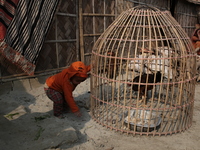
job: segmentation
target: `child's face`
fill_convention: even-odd
[[[73,76],[71,79],[71,82],[75,85],[77,85],[86,80],[86,78],[81,77],[77,76]]]

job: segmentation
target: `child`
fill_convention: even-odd
[[[200,47],[200,24],[196,24],[196,28],[193,34],[192,35],[191,39],[192,41],[193,47],[194,45],[195,51],[196,51],[198,55],[200,55],[200,51],[198,51]]]
[[[53,102],[53,108],[54,116],[61,118],[63,118],[63,112],[68,110],[70,108],[73,113],[77,116],[79,117],[82,115],[77,105],[76,104],[72,95],[72,93],[75,89],[77,85],[84,81],[85,81],[88,76],[88,74],[87,74],[90,70],[90,66],[85,66],[83,62],[79,61],[72,63],[70,67],[55,75],[48,77],[46,81],[44,89],[46,94],[50,100],[51,99]]]

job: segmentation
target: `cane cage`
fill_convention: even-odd
[[[171,15],[169,11],[161,11],[157,8],[144,6],[138,6],[125,11],[116,18],[116,19],[105,31],[96,42],[92,50],[91,85],[91,114],[93,119],[104,126],[121,132],[144,135],[167,135],[183,131],[190,127],[192,122],[194,99],[196,67],[196,59],[190,39],[178,23]]]

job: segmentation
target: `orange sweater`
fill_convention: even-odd
[[[197,28],[192,35],[191,40],[193,45],[195,49],[199,47],[200,47],[200,28]]]
[[[72,112],[76,112],[80,110],[79,109],[74,100],[73,96],[72,95],[73,90],[74,92],[75,86],[70,82],[70,78],[74,76],[74,75],[84,77],[88,78],[87,77],[87,73],[90,69],[90,67],[89,66],[85,66],[82,62],[78,61],[78,62],[73,63],[69,68],[65,69],[61,72],[55,75],[51,76],[48,79],[47,77],[46,83],[48,87],[57,91],[64,94],[64,97]],[[80,69],[81,66],[81,71]]]

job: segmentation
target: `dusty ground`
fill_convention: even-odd
[[[195,100],[193,124],[189,129],[182,133],[175,134],[171,136],[152,137],[142,136],[137,136],[122,134],[118,132],[112,131],[103,127],[92,120],[89,113],[90,113],[86,108],[82,107],[81,111],[84,115],[79,119],[69,112],[64,119],[58,119],[52,116],[52,102],[45,96],[43,89],[43,84],[46,77],[41,77],[28,80],[24,80],[4,83],[0,85],[0,140],[1,150],[56,150],[101,150],[146,150],[144,149],[153,150],[199,150],[200,144],[200,99],[199,101],[200,93],[200,85],[196,85]],[[89,80],[84,81],[74,93],[75,98],[79,103],[80,106],[87,106],[89,98]],[[14,114],[13,116],[9,116],[8,114]]]

